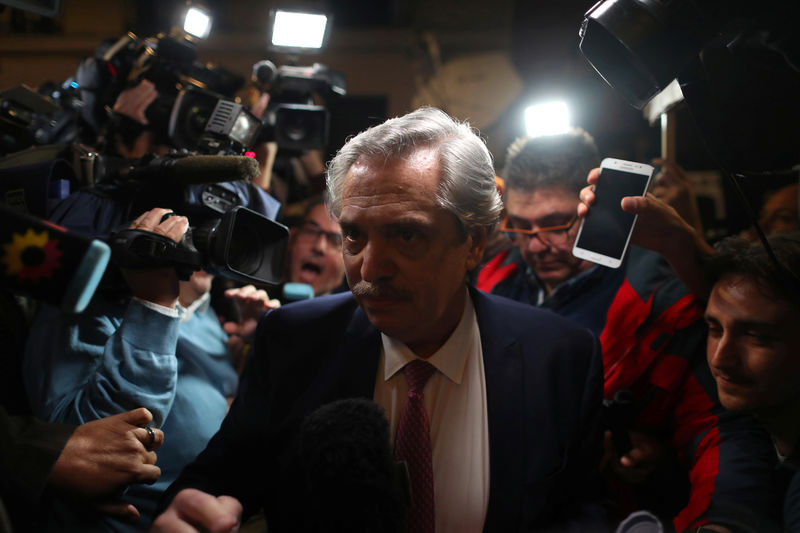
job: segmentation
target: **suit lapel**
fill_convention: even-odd
[[[504,529],[497,524],[517,523],[523,495],[526,450],[523,405],[524,366],[520,347],[516,340],[503,337],[503,317],[492,301],[480,292],[470,289],[480,331],[486,384],[490,456],[490,495],[485,527],[486,531]]]
[[[372,400],[374,395],[374,389],[379,360],[380,348],[380,333],[369,321],[361,308],[357,307],[344,335],[344,341],[337,356],[341,366],[339,389],[340,397],[362,397]]]
[[[509,524],[520,524],[520,511],[523,507],[523,489],[525,482],[526,445],[523,410],[524,406],[523,389],[525,368],[520,347],[516,340],[503,337],[505,314],[484,294],[470,288],[472,298],[480,331],[487,393],[487,408],[490,454],[490,496],[484,531],[504,530]],[[338,396],[373,398],[380,351],[380,333],[368,320],[361,309],[357,308],[350,322],[337,358],[341,367]]]

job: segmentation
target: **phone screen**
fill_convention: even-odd
[[[605,256],[620,259],[624,253],[630,231],[635,219],[635,215],[623,211],[620,206],[621,198],[628,196],[642,196],[648,183],[649,175],[633,173],[603,167],[595,187],[595,201],[589,209],[576,243],[576,247],[592,251]]]

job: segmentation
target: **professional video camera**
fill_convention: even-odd
[[[109,110],[118,95],[125,89],[147,80],[154,84],[160,96],[147,108],[148,129],[156,135],[155,142],[175,148],[210,154],[226,154],[241,155],[253,145],[261,122],[235,100],[235,93],[244,85],[244,78],[215,65],[198,62],[195,42],[178,31],[141,39],[130,33],[111,44],[106,43],[97,48],[95,56],[84,61],[75,77],[86,106],[84,115],[88,123],[93,124],[98,132],[109,122]],[[123,127],[138,128],[136,124],[125,123],[125,118],[112,115],[113,119],[121,121]]]
[[[342,96],[346,93],[344,76],[319,63],[304,67],[296,66],[277,66],[269,60],[261,60],[253,66],[252,81],[261,91],[270,93],[270,100],[264,116],[264,125],[260,140],[274,140],[281,149],[300,150],[325,147],[328,139],[329,115],[324,106],[314,104],[315,94],[325,101],[332,97]]]
[[[109,241],[115,263],[124,268],[174,266],[182,279],[187,279],[192,271],[200,269],[245,283],[279,284],[282,279],[288,239],[288,229],[275,221],[280,204],[262,190],[248,182],[259,173],[257,161],[243,156],[221,156],[175,153],[165,156],[148,155],[136,161],[98,155],[94,167],[97,173],[97,182],[94,187],[71,195],[57,206],[50,219],[80,233]],[[189,218],[191,227],[180,244],[153,233],[127,229],[129,222],[141,213],[155,207],[164,207]],[[111,279],[104,286],[112,288],[120,281]]]
[[[82,104],[70,79],[60,85],[52,84],[43,85],[38,92],[23,85],[13,87],[0,91],[0,155],[11,153],[36,145],[74,142],[77,138],[77,117]]]

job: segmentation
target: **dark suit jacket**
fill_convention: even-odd
[[[539,529],[602,531],[602,513],[589,502],[597,497],[594,473],[601,453],[600,416],[603,372],[599,344],[589,331],[550,312],[470,289],[480,330],[486,379],[490,458],[490,493],[485,531],[514,531]],[[292,514],[303,511],[289,501],[280,473],[289,456],[292,439],[304,417],[321,405],[343,398],[362,397],[372,399],[380,351],[380,336],[349,292],[284,306],[268,314],[259,325],[252,361],[241,384],[238,396],[220,430],[197,460],[187,468],[162,499],[162,510],[181,488],[193,487],[214,494],[229,494],[243,502],[246,516],[263,503],[271,532],[292,528]]]

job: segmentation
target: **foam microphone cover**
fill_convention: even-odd
[[[406,530],[406,513],[409,499],[407,483],[393,458],[388,423],[381,408],[373,401],[361,398],[334,401],[324,405],[306,417],[301,426],[297,452],[304,488],[305,513],[303,531],[312,531],[317,533],[338,531],[399,533]]]
[[[234,181],[249,181],[258,177],[260,172],[257,159],[244,156],[218,155],[189,155],[176,160],[171,169],[175,178],[181,183],[185,185],[215,183]]]

